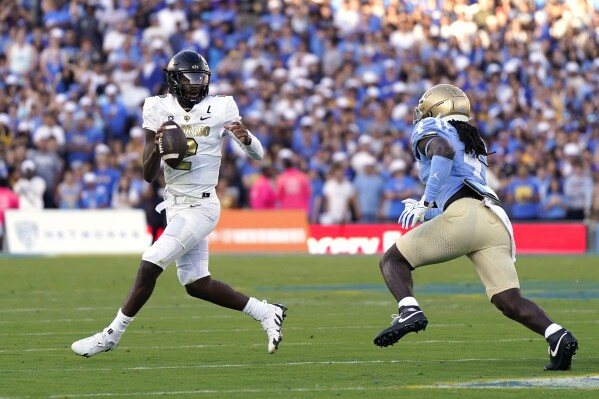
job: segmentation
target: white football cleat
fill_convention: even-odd
[[[278,349],[278,346],[282,340],[282,325],[286,315],[287,308],[281,304],[269,304],[269,310],[265,317],[260,321],[268,337],[268,352],[272,354]]]
[[[71,348],[75,354],[82,356],[89,357],[102,352],[107,352],[117,347],[118,343],[109,339],[109,335],[112,334],[112,330],[107,328],[102,331],[91,336],[77,341],[72,344]]]

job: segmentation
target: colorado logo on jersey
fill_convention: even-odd
[[[208,137],[210,133],[210,127],[208,126],[198,126],[186,125],[182,125],[181,127],[187,137]]]

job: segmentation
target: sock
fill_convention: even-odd
[[[405,306],[414,306],[419,307],[419,305],[415,298],[413,297],[406,297],[404,298],[398,302],[398,306],[400,309]]]
[[[115,318],[109,326],[108,325],[107,331],[109,335],[111,340],[115,342],[119,341],[121,336],[125,331],[130,322],[134,321],[134,317],[127,316],[122,313],[121,309],[119,309]]]
[[[544,334],[545,338],[547,338],[551,335],[563,328],[563,327],[555,323],[552,323],[551,325],[547,327]]]
[[[247,314],[251,316],[256,320],[261,321],[268,312],[269,310],[268,303],[265,301],[259,301],[251,296],[246,305],[242,311]]]

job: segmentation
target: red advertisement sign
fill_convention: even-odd
[[[531,254],[581,254],[586,252],[587,246],[587,227],[583,224],[514,224],[513,226],[516,243],[517,252]]]
[[[353,225],[310,225],[310,236],[307,241],[308,245],[308,250],[310,254],[373,254],[382,253],[398,239],[406,230],[397,225],[392,224],[382,225]]]
[[[401,236],[406,230],[397,225],[389,224],[379,225],[334,225],[330,226],[316,225],[310,225],[310,236],[307,241],[309,254],[381,254]],[[514,232],[517,250],[517,254],[580,254],[586,252],[587,240],[586,226],[582,224],[514,224]]]

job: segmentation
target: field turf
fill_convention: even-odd
[[[488,301],[474,270],[466,259],[415,271],[416,294],[430,321],[426,332],[405,336],[395,347],[376,348],[371,339],[391,322],[390,314],[398,311],[378,271],[378,257],[361,256],[313,257],[301,255],[271,256],[235,256],[211,255],[212,276],[225,281],[247,294],[286,304],[289,309],[284,328],[284,340],[276,354],[268,355],[265,335],[259,323],[244,315],[187,297],[172,266],[160,278],[153,297],[131,325],[116,350],[87,359],[74,355],[70,349],[71,342],[101,330],[111,321],[128,290],[137,269],[138,257],[112,257],[0,258],[0,398],[145,398],[159,396],[181,398],[457,398],[599,398],[599,257],[520,257],[517,263],[524,294],[538,302],[556,320],[573,331],[581,345],[570,372],[543,372],[547,360],[546,340],[502,316]]]

